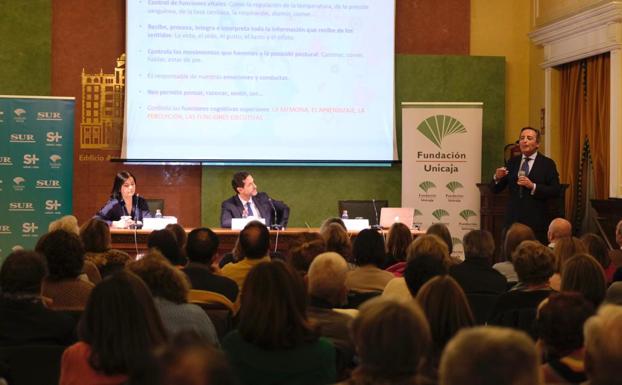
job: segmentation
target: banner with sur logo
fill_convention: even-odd
[[[453,255],[463,259],[462,236],[468,232],[480,228],[480,194],[476,184],[480,179],[482,144],[482,103],[402,103],[402,109],[402,207],[415,207],[414,223],[424,230],[436,223],[442,223],[449,227],[453,242]]]
[[[75,102],[74,98],[7,96],[0,96],[0,258],[3,260],[15,246],[32,249],[40,236],[46,232],[50,222],[72,212],[73,142],[74,108]]]

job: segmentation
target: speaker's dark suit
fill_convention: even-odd
[[[289,212],[289,207],[281,201],[273,200],[265,193],[261,192],[252,198],[253,202],[258,209],[261,216],[266,222],[266,226],[270,227],[271,225],[276,224],[286,227],[288,222]],[[237,195],[236,195],[222,202],[221,207],[221,228],[231,228],[231,222],[232,218],[242,218],[244,209],[242,202]],[[275,214],[276,209],[277,218],[274,218]]]
[[[500,192],[507,187],[509,188],[509,198],[505,216],[505,226],[506,230],[512,223],[518,222],[530,226],[534,231],[537,237],[543,244],[547,244],[547,229],[551,220],[547,208],[547,201],[554,198],[558,198],[560,193],[560,186],[559,177],[554,161],[540,153],[538,153],[527,176],[537,186],[534,195],[527,188],[517,185],[518,173],[523,155],[511,158],[507,163],[508,174],[496,183],[492,181],[492,188],[495,193]]]

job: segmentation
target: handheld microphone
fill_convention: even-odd
[[[281,228],[281,225],[277,223],[277,211],[275,206],[271,198],[269,197],[268,196],[268,200],[273,210],[274,216],[274,221],[271,225],[271,228],[278,230],[282,229]],[[278,238],[278,233],[277,236]]]
[[[378,216],[378,213],[375,201],[375,199],[372,199],[372,203],[375,217],[375,224],[371,227],[378,230],[380,227]]]
[[[526,176],[526,174],[524,170],[519,170],[518,173],[518,177],[522,177]],[[519,186],[519,197],[522,198],[523,196],[523,186]]]

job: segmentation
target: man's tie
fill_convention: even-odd
[[[520,171],[523,171],[525,176],[527,176],[529,173],[529,160],[532,158],[528,157],[524,157],[523,160],[523,162],[521,166]]]
[[[249,202],[247,202],[246,205],[248,216],[254,216],[254,214],[251,207],[251,203]]]

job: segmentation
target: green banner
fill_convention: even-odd
[[[9,96],[0,96],[0,257],[3,261],[14,247],[33,248],[40,236],[47,231],[49,223],[61,217],[72,213],[73,143],[74,110],[75,100],[70,98]]]

